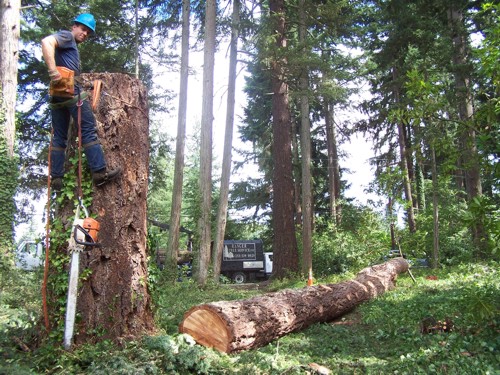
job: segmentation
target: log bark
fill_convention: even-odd
[[[95,73],[82,75],[84,82],[92,82],[97,79],[101,80],[103,85],[101,98],[95,113],[99,138],[103,148],[108,166],[112,168],[121,166],[124,172],[120,178],[101,187],[94,187],[90,211],[100,223],[99,240],[101,247],[84,253],[81,257],[81,270],[91,270],[90,275],[83,283],[79,292],[77,308],[81,318],[78,324],[78,333],[75,339],[76,344],[96,340],[96,332],[102,332],[100,339],[108,338],[114,340],[134,337],[151,331],[154,327],[150,296],[147,287],[147,265],[146,242],[147,231],[146,202],[149,161],[149,127],[147,93],[145,88],[140,81],[124,74]]]
[[[207,347],[212,347],[222,352],[229,353],[261,347],[278,338],[292,332],[301,330],[315,323],[328,322],[350,311],[363,302],[378,296],[395,287],[397,275],[408,270],[409,264],[402,258],[395,258],[383,264],[373,266],[360,271],[355,279],[336,284],[320,285],[293,290],[289,289],[274,293],[269,293],[244,300],[214,302],[195,306],[186,313],[179,327],[179,332],[190,334],[198,343]]]

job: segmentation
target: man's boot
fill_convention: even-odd
[[[109,170],[108,169],[104,169],[100,171],[94,172],[93,171],[92,178],[96,186],[102,186],[107,183],[119,177],[122,172],[122,171],[121,167],[117,167],[117,168]]]
[[[51,177],[51,187],[53,191],[53,192],[58,193],[61,191],[63,186],[62,177]]]

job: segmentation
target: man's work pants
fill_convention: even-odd
[[[68,106],[52,109],[52,124],[54,132],[51,156],[51,175],[53,178],[58,177],[62,177],[64,173],[65,152],[67,145],[68,132],[71,118],[73,118],[74,124],[78,124],[78,107],[76,103]],[[98,139],[95,119],[88,100],[83,100],[81,108],[81,122],[82,144],[88,163],[90,170],[94,172],[102,170],[106,168],[106,164],[103,151]],[[53,98],[53,103],[64,102],[68,98]]]

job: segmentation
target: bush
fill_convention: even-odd
[[[386,253],[390,245],[390,239],[388,227],[384,228],[383,222],[378,214],[368,209],[352,207],[344,210],[343,227],[349,227],[349,230],[339,230],[333,223],[323,219],[319,219],[316,224],[317,229],[313,238],[313,266],[315,275],[320,276],[350,272],[356,272],[369,265],[380,261],[382,255]]]
[[[38,338],[39,333],[40,311],[41,304],[40,297],[41,271],[25,271],[14,268],[5,268],[2,272],[0,279],[0,357],[3,359],[0,362],[0,374],[33,374],[28,365],[18,363],[20,351],[31,350]]]

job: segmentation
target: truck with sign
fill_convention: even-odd
[[[225,240],[224,242],[221,266],[221,274],[227,277],[236,283],[240,284],[249,281],[255,281],[259,279],[265,279],[269,278],[272,272],[273,258],[273,253],[263,251],[263,244],[261,240]]]

